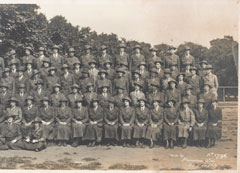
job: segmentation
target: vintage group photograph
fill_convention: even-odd
[[[191,0],[173,1],[161,0],[131,0],[93,0],[59,1],[33,1],[22,4],[12,1],[0,3],[0,171],[13,170],[73,170],[84,171],[89,170],[177,171],[237,171],[238,105],[238,37],[239,5],[236,0]]]

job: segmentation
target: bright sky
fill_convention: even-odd
[[[86,27],[88,26],[99,33],[116,33],[120,38],[123,37],[129,40],[133,40],[142,41],[153,44],[153,45],[163,43],[171,44],[176,46],[186,41],[190,41],[196,43],[209,47],[209,41],[216,38],[223,38],[224,35],[232,35],[236,41],[238,38],[238,6],[235,0],[153,0],[81,0],[69,1],[42,0],[37,3],[41,7],[40,12],[44,13],[47,17],[49,19],[57,15],[62,15],[75,26]]]

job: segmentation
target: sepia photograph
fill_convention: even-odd
[[[33,170],[38,171],[67,170],[82,171],[128,171],[172,171],[176,172],[197,171],[238,172],[238,76],[239,0],[231,0],[87,0],[60,1],[34,0],[22,1],[0,0],[0,172]]]

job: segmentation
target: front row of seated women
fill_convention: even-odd
[[[183,99],[180,108],[176,107],[176,100],[169,98],[163,108],[160,98],[152,98],[152,103],[147,103],[146,98],[139,98],[137,107],[131,106],[131,99],[127,96],[122,99],[124,105],[120,108],[115,107],[115,101],[112,97],[108,99],[108,106],[104,108],[100,106],[98,97],[92,99],[92,106],[89,108],[82,106],[83,100],[79,99],[76,102],[76,108],[72,109],[68,106],[68,100],[64,97],[60,99],[60,107],[51,107],[49,97],[45,97],[41,100],[42,106],[33,111],[31,117],[22,117],[22,122],[14,113],[10,114],[12,107],[7,111],[4,122],[0,124],[0,149],[23,149],[39,151],[55,143],[60,146],[65,146],[71,143],[74,148],[87,142],[88,146],[92,147],[98,144],[117,145],[121,144],[124,147],[134,146],[143,147],[148,144],[151,148],[158,144],[162,144],[167,148],[174,148],[174,145],[179,145],[183,148],[187,148],[187,142],[191,141],[197,146],[202,146],[211,147],[215,145],[215,140],[221,138],[221,128],[222,112],[216,99],[213,99],[209,107],[205,108],[203,99],[199,99],[196,108],[190,108],[188,99]],[[27,97],[28,111],[34,107],[32,97]],[[14,107],[18,101],[12,97],[8,102]]]

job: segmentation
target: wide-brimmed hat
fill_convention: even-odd
[[[142,98],[138,98],[138,102],[143,101],[146,103],[147,101],[145,97],[140,97]]]
[[[52,87],[54,88],[59,87],[57,88],[61,88],[63,87],[59,84],[57,83]]]
[[[169,81],[168,84],[172,83],[172,82],[176,84],[177,86],[177,84],[176,80],[173,79]]]
[[[138,67],[142,66],[142,65],[146,67],[147,66],[146,62],[140,62],[138,65]]]
[[[106,61],[105,60],[103,64],[105,65],[108,64],[112,65],[112,63],[108,58]]]
[[[125,70],[126,69],[124,69],[120,67],[121,68],[117,68],[116,71],[116,72],[120,72],[125,74],[126,73]]]
[[[180,72],[179,74],[178,72],[177,79],[181,74],[184,78],[186,74],[184,72]]]
[[[104,50],[108,48],[107,47],[106,45],[102,45],[100,49],[100,50]]]
[[[75,100],[75,103],[81,102],[85,101],[81,98],[79,98]]]
[[[99,102],[100,100],[97,96],[95,97],[93,97],[91,102]]]
[[[128,62],[124,61],[121,61],[120,64],[121,67],[122,65],[126,67],[128,67]]]
[[[153,86],[160,87],[160,83],[157,81],[153,81],[152,83],[151,81],[151,86]]]
[[[131,73],[133,74],[137,74],[141,76],[140,72],[138,71],[140,70],[136,70]]]
[[[35,76],[36,75],[41,73],[36,69],[34,69],[33,72],[33,76]]]
[[[158,72],[156,68],[154,67],[153,67],[148,71],[151,73],[159,74],[158,73]]]
[[[203,60],[198,63],[200,64],[207,64],[209,63],[205,60]]]
[[[30,59],[25,62],[23,63],[26,65],[30,64],[33,65],[33,60]]]
[[[19,102],[17,98],[15,97],[10,97],[8,101],[11,102],[9,101],[13,101],[17,103]]]
[[[81,62],[77,59],[74,59],[73,61],[73,65],[80,64],[81,66]]]
[[[13,118],[14,120],[16,116],[11,114],[7,114],[5,117],[5,121],[6,120],[9,118]]]
[[[141,49],[143,48],[139,45],[135,45],[133,49],[135,50],[136,49]]]
[[[126,45],[124,43],[120,43],[122,44],[119,44],[118,48],[126,48]]]
[[[39,49],[37,50],[41,51],[45,51],[44,47],[39,47]]]
[[[130,98],[127,96],[126,96],[122,98],[122,101],[127,100],[130,102],[132,102],[131,98]]]
[[[70,67],[69,68],[68,64],[63,64],[62,69],[67,69],[65,68],[69,69]]]
[[[201,98],[196,102],[199,103],[205,104],[205,100]]]
[[[25,50],[28,50],[32,52],[33,51],[32,47],[28,46],[27,47],[26,45]]]
[[[142,88],[143,86],[144,85],[140,82],[134,82],[134,86],[138,86]]]
[[[59,46],[57,45],[53,45],[52,49],[58,49],[59,51]]]
[[[152,99],[152,103],[155,102],[161,103],[162,102],[160,98],[158,97],[153,97]]]
[[[162,59],[158,58],[158,59],[154,61],[155,66],[157,62],[158,63],[159,63],[163,65],[164,63],[164,61]]]
[[[50,65],[51,61],[50,58],[46,57],[44,57],[42,61],[45,62],[49,63]]]
[[[189,99],[185,98],[183,98],[181,102],[182,104],[187,103],[189,104],[190,103]]]
[[[88,63],[90,65],[92,63],[97,64],[96,60],[92,59],[90,59]]]
[[[47,101],[50,102],[50,101],[49,97],[46,96],[41,99],[42,103],[43,101]]]
[[[90,49],[91,51],[92,47],[89,45],[85,45],[84,49],[86,50]]]
[[[164,71],[165,74],[171,74],[171,70],[168,68],[167,67]]]
[[[36,83],[35,84],[35,85],[39,85],[39,84],[43,85],[43,80],[42,79],[38,79]]]
[[[168,98],[166,102],[168,104],[170,101],[174,103],[175,105],[176,101],[174,98]]]
[[[104,83],[104,85],[103,83],[100,87],[101,89],[105,88],[109,88],[110,86]]]
[[[191,66],[190,71],[195,70],[195,71],[199,70],[195,67],[192,67]]]
[[[108,72],[106,70],[102,69],[97,73],[100,75],[102,74],[100,73],[106,73],[104,74],[108,75]]]
[[[88,83],[87,83],[86,87],[94,86],[94,84],[90,82]]]
[[[15,55],[16,53],[16,52],[13,48],[11,51],[10,49],[9,55]]]
[[[53,71],[57,71],[57,69],[53,66],[49,68],[48,71],[48,72]]]
[[[17,65],[18,63],[18,61],[16,59],[12,59],[9,64],[10,66],[13,65]]]
[[[207,64],[209,65],[206,65],[205,69],[208,70],[209,69],[213,69],[212,65],[211,64]]]
[[[125,90],[125,86],[121,85],[117,85],[116,88],[119,89]]]
[[[187,50],[191,50],[189,46],[185,46],[184,50],[186,51]]]
[[[109,97],[107,101],[110,103],[116,104],[115,103],[115,99],[113,97]]]
[[[172,46],[169,46],[168,49],[169,50],[174,49],[175,51],[176,47]]]
[[[89,74],[89,72],[87,68],[84,68],[82,71],[82,73]]]
[[[153,47],[148,50],[157,52],[158,50],[154,47]]]
[[[29,96],[24,100],[32,100],[33,102],[34,98],[35,97],[30,96]]]
[[[79,85],[75,84],[74,83],[71,87],[72,89],[75,88],[79,89],[80,88]]]
[[[69,52],[75,52],[75,49],[73,48],[69,48]]]

